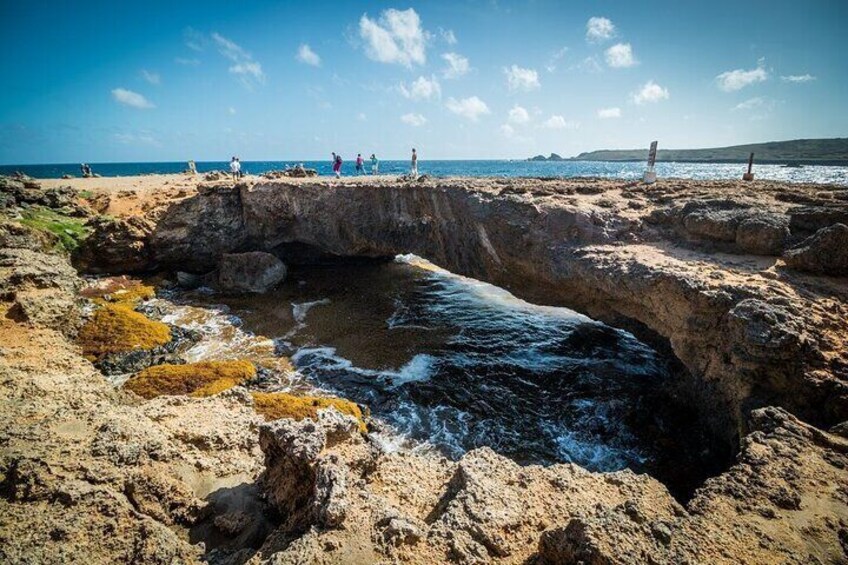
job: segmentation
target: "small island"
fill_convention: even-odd
[[[555,153],[551,153],[549,157],[544,157],[546,156],[540,154],[528,159],[528,161],[563,161],[568,160]]]

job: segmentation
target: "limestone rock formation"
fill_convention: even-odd
[[[824,227],[792,249],[785,251],[784,260],[788,266],[799,270],[836,276],[848,276],[848,224],[837,223],[828,227]]]
[[[74,255],[74,262],[81,271],[100,274],[117,273],[138,273],[153,270],[153,262],[148,245],[148,241],[155,225],[152,221],[141,216],[134,216],[124,219],[109,218],[98,215],[89,222],[92,231]]]
[[[793,241],[792,214],[799,214],[788,200],[815,201],[821,187],[763,185],[763,193],[743,198],[740,183],[669,180],[646,188],[593,179],[563,181],[505,180],[431,180],[410,185],[367,179],[327,185],[310,180],[292,180],[238,186],[238,192],[204,192],[173,206],[160,220],[151,243],[164,265],[192,264],[207,271],[214,267],[211,253],[199,249],[201,242],[211,242],[216,255],[253,248],[287,257],[293,248],[317,250],[325,257],[391,257],[399,253],[414,253],[456,273],[491,282],[534,302],[568,306],[610,323],[663,338],[690,373],[690,379],[681,382],[681,394],[692,394],[714,429],[730,443],[745,431],[745,413],[753,407],[776,403],[826,427],[848,418],[848,315],[848,298],[842,296],[831,306],[822,301],[822,289],[793,290],[804,282],[781,279],[767,271],[766,260],[750,253],[775,255]],[[780,363],[757,352],[764,348],[757,331],[738,331],[739,315],[730,315],[737,305],[751,297],[785,311],[803,339],[790,363]],[[827,218],[843,208],[830,204]],[[843,328],[840,333],[824,329],[830,325]],[[739,255],[738,261],[714,252]]]
[[[218,275],[217,286],[221,291],[237,293],[243,292],[264,293],[271,289],[285,279],[287,272],[286,266],[276,257],[268,253],[256,251],[236,254],[224,254],[218,265]]]

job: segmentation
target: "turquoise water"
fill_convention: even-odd
[[[516,160],[424,160],[419,161],[419,173],[437,176],[553,177],[571,177],[586,176],[631,179],[640,178],[646,165],[641,162],[610,162],[588,161],[534,162]],[[837,184],[848,186],[848,166],[805,166],[798,168],[779,165],[755,165],[755,174],[758,179]],[[739,179],[747,165],[736,163],[686,163],[668,162],[656,164],[659,177],[703,179]],[[94,172],[103,176],[124,176],[148,174],[179,173],[186,169],[186,162],[163,162],[159,163],[90,163]],[[59,178],[65,174],[80,176],[79,164],[51,164],[47,165],[0,165],[0,174],[9,174],[19,171],[36,178]],[[331,162],[326,161],[242,161],[242,170],[249,174],[259,174],[271,170],[277,170],[300,163],[318,170],[321,175],[331,175]],[[401,174],[408,171],[408,161],[381,161],[380,174]],[[228,162],[197,162],[197,171],[228,170]],[[346,176],[355,175],[353,159],[344,161],[342,172]],[[370,166],[366,161],[366,168],[370,171]]]

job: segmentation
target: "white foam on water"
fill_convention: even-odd
[[[223,360],[255,355],[268,355],[274,352],[274,341],[241,329],[241,319],[228,313],[230,308],[222,305],[211,307],[199,307],[184,305],[177,305],[156,299],[159,303],[167,309],[168,313],[162,317],[162,322],[199,332],[203,338],[182,355],[189,363],[207,360]]]
[[[412,254],[403,254],[395,256],[395,262],[405,264],[425,270],[432,273],[440,279],[460,285],[462,289],[483,302],[495,305],[501,308],[535,313],[562,319],[569,319],[578,322],[588,322],[592,319],[567,308],[533,304],[518,298],[508,291],[494,285],[453,273],[442,268],[419,256]]]
[[[325,298],[323,299],[300,303],[292,303],[292,311],[295,321],[299,324],[305,324],[305,318],[310,309],[319,305],[327,305],[331,303],[330,299]]]
[[[292,362],[297,366],[309,366],[316,365],[325,370],[345,371],[364,376],[389,380],[392,388],[409,382],[424,381],[430,378],[436,358],[426,354],[417,354],[408,362],[397,370],[382,370],[368,369],[355,366],[351,361],[337,354],[336,348],[331,347],[305,347],[298,350],[291,358]]]

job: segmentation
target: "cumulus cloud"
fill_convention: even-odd
[[[423,125],[427,122],[426,118],[423,115],[414,113],[408,113],[401,116],[401,121],[405,123],[414,127],[419,127]]]
[[[527,110],[521,106],[515,105],[508,113],[508,121],[514,124],[524,124],[530,121],[530,116]]]
[[[586,24],[586,40],[592,43],[596,43],[605,41],[615,36],[616,30],[614,24],[608,19],[604,17],[591,17]]]
[[[302,63],[313,66],[320,66],[321,62],[321,59],[319,55],[313,51],[309,45],[304,43],[300,45],[297,52],[296,59]]]
[[[757,68],[749,70],[737,69],[719,74],[716,78],[719,88],[726,92],[733,92],[755,83],[766,81],[768,77],[768,73],[763,66],[763,61],[761,60]]]
[[[454,113],[472,121],[477,121],[480,116],[490,114],[490,110],[485,102],[476,96],[473,96],[468,98],[457,100],[453,98],[449,98],[446,103],[447,109]]]
[[[414,100],[428,100],[432,98],[441,98],[441,92],[440,84],[434,76],[429,79],[423,76],[421,76],[411,83],[408,87],[402,83],[399,86],[400,93],[407,98]]]
[[[609,108],[603,108],[598,110],[597,113],[598,118],[604,119],[621,118],[621,109],[618,107],[611,107]]]
[[[123,88],[116,88],[111,91],[111,93],[114,99],[121,104],[140,109],[151,109],[156,106],[146,99],[143,95]]]
[[[669,92],[666,88],[662,87],[650,79],[648,82],[643,85],[639,91],[632,95],[633,102],[639,105],[647,103],[655,103],[669,98]]]
[[[530,91],[540,88],[540,84],[537,71],[527,68],[523,68],[514,64],[508,68],[503,68],[507,78],[509,90],[514,91],[518,90],[525,91]]]
[[[454,45],[457,43],[457,39],[454,33],[451,29],[447,29],[439,28],[439,33],[443,40],[449,45]]]
[[[542,123],[541,127],[548,129],[576,129],[579,127],[579,123],[572,121],[567,121],[562,115],[551,115],[546,121]]]
[[[449,79],[458,78],[468,73],[470,69],[469,59],[457,53],[450,52],[448,53],[444,53],[440,56],[446,61],[448,65],[443,72],[443,77]]]
[[[629,43],[618,43],[607,49],[605,53],[605,58],[608,65],[613,68],[625,68],[634,66],[638,63],[633,54],[631,46]]]
[[[816,77],[810,74],[804,74],[802,75],[793,75],[781,76],[781,80],[785,82],[796,83],[803,83],[812,81],[816,80]]]
[[[359,22],[359,34],[365,42],[365,52],[368,57],[379,62],[400,64],[409,68],[414,64],[424,64],[426,60],[425,46],[428,34],[422,29],[419,16],[414,9],[410,8],[406,10],[388,9],[383,11],[378,20],[372,20],[364,13]]]
[[[260,63],[254,60],[250,53],[234,42],[217,33],[212,33],[211,36],[221,54],[233,63],[229,68],[229,72],[238,76],[242,83],[247,87],[251,87],[254,82],[264,83],[265,77]]]
[[[161,78],[159,74],[142,68],[141,72],[142,78],[151,84],[155,85],[159,85],[161,82]]]

